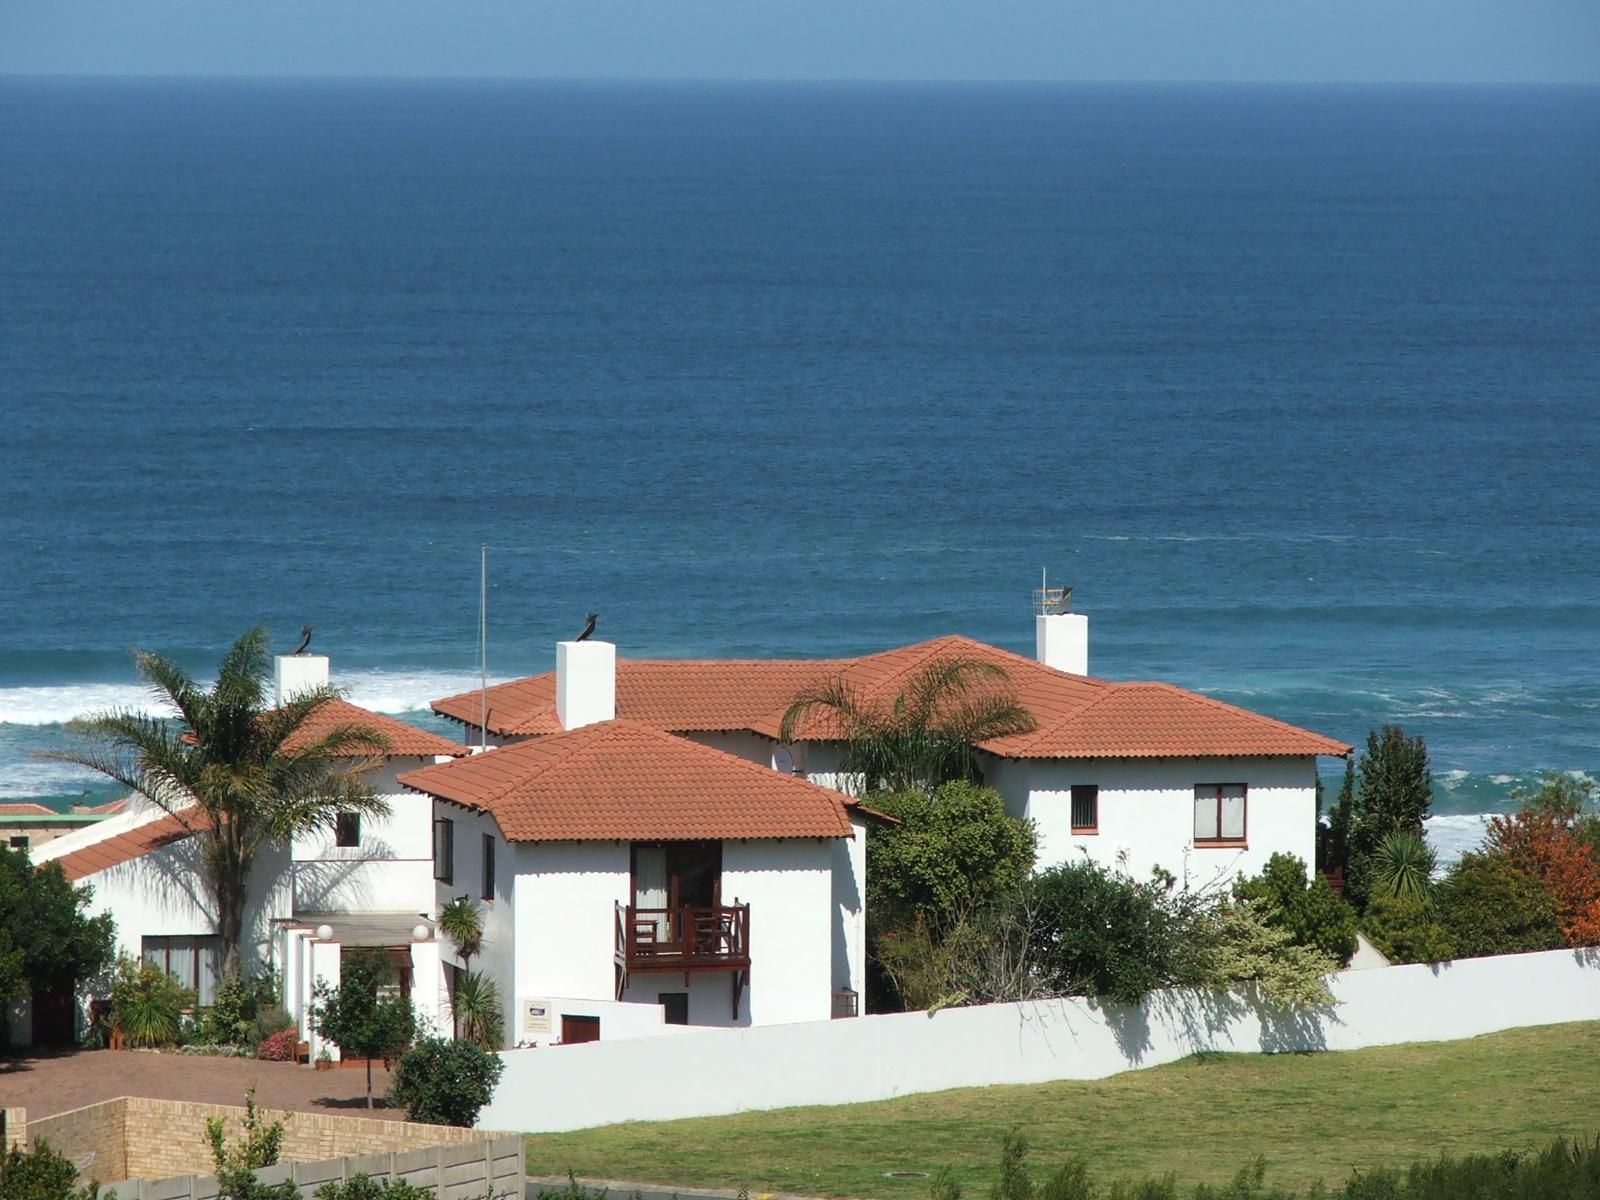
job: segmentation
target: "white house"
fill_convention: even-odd
[[[305,1013],[312,977],[300,965],[318,929],[331,925],[338,931],[321,950],[322,974],[336,980],[338,957],[347,946],[386,947],[402,968],[400,984],[411,992],[415,973],[410,966],[414,927],[433,915],[436,892],[432,867],[432,803],[396,783],[398,773],[464,756],[467,748],[426,730],[336,699],[320,707],[295,740],[312,741],[338,726],[357,727],[382,733],[389,747],[366,781],[390,806],[388,817],[344,818],[333,831],[295,839],[291,846],[265,849],[254,863],[241,955],[245,971],[271,964],[286,979],[290,1007],[308,1038]],[[115,916],[118,952],[155,961],[196,991],[201,1007],[211,1002],[218,976],[219,951],[210,900],[201,882],[192,814],[172,814],[136,796],[119,813],[46,844],[34,855],[36,863],[59,862],[69,880],[94,885],[93,910]],[[275,703],[329,681],[327,657],[298,654],[275,660]],[[49,1041],[70,1037],[72,1031],[31,1030],[28,1013],[12,1032]],[[420,1007],[437,1015],[439,988],[426,978],[417,995]]]
[[[335,829],[261,854],[253,872],[243,955],[245,969],[272,965],[311,1055],[325,1049],[306,1017],[316,982],[338,983],[342,959],[356,947],[384,949],[424,1023],[450,1028],[449,997],[464,961],[433,927],[439,911],[454,898],[471,899],[484,915],[484,945],[471,966],[495,980],[506,1007],[508,1044],[667,1034],[680,1025],[772,1024],[855,1014],[864,981],[865,823],[876,817],[846,796],[720,750],[613,717],[614,647],[592,642],[560,645],[561,712],[569,728],[545,738],[468,757],[467,746],[338,700],[324,704],[299,736],[309,740],[338,725],[376,729],[389,747],[368,778],[392,809],[388,818],[341,819]],[[192,817],[141,802],[87,830],[51,842],[37,857],[94,886],[93,909],[115,914],[119,950],[160,964],[210,1003],[217,983],[219,945],[200,873]],[[326,658],[290,655],[277,660],[278,701],[328,680]],[[14,1013],[13,1030],[28,1036],[30,1012]]]
[[[674,1025],[744,1026],[818,1020],[855,1013],[864,981],[865,897],[865,823],[874,817],[848,797],[712,747],[613,715],[614,646],[588,641],[558,647],[557,698],[566,729],[400,777],[401,783],[435,798],[441,898],[453,890],[480,900],[487,914],[485,948],[479,964],[516,1003],[509,1040],[534,1044],[650,1035]]]
[[[616,660],[614,704],[615,716],[848,792],[853,782],[840,774],[842,746],[824,719],[801,728],[791,745],[778,741],[783,715],[800,692],[825,681],[840,680],[861,702],[889,704],[919,670],[942,658],[974,658],[1003,668],[1008,686],[1037,721],[1035,731],[982,743],[979,758],[984,780],[1001,793],[1011,814],[1036,822],[1040,869],[1083,856],[1141,877],[1157,865],[1200,886],[1257,871],[1274,852],[1292,853],[1310,865],[1314,860],[1317,757],[1349,754],[1344,743],[1167,684],[1106,681],[1087,676],[1088,620],[1078,612],[1040,611],[1035,616],[1036,657],[1032,659],[955,635],[846,660]],[[436,701],[434,711],[464,723],[467,739],[507,744],[542,738],[565,729],[559,670]]]

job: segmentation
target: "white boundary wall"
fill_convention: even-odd
[[[1314,1012],[1290,1013],[1259,1004],[1246,994],[1157,992],[1136,1008],[1071,999],[739,1029],[699,1031],[678,1036],[505,1052],[506,1069],[492,1103],[479,1115],[482,1128],[565,1131],[629,1120],[662,1120],[785,1107],[863,1102],[961,1087],[1092,1079],[1175,1061],[1200,1051],[1266,1052],[1351,1049],[1399,1043],[1456,1040],[1505,1029],[1600,1018],[1600,951],[1559,951],[1340,973],[1330,980],[1336,1005]]]

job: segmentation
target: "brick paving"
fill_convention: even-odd
[[[353,1066],[324,1071],[288,1063],[133,1051],[90,1050],[0,1059],[0,1107],[24,1107],[30,1121],[124,1095],[219,1104],[243,1105],[246,1088],[255,1083],[257,1103],[266,1108],[365,1116],[365,1069]],[[373,1063],[373,1092],[377,1106],[370,1116],[397,1120],[405,1118],[402,1110],[380,1107],[390,1079],[380,1062]]]

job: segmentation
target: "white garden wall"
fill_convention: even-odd
[[[1337,1005],[1315,1013],[1289,1014],[1235,994],[1161,992],[1134,1008],[1073,999],[739,1029],[694,1031],[680,1036],[506,1052],[506,1069],[493,1101],[480,1115],[480,1127],[555,1132],[631,1120],[658,1120],[795,1106],[863,1102],[960,1087],[1093,1078],[1178,1060],[1199,1051],[1263,1051],[1342,1050],[1407,1042],[1455,1040],[1503,1029],[1600,1018],[1600,951],[1552,951],[1543,953],[1340,973],[1331,982]]]

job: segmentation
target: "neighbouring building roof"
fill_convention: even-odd
[[[510,841],[700,840],[850,837],[847,797],[800,779],[632,721],[618,719],[511,745],[451,763],[426,767],[399,775],[399,782],[415,790],[492,815]]]
[[[0,817],[53,816],[61,816],[62,814],[43,805],[30,802],[18,802],[14,803],[0,803]]]
[[[388,741],[387,756],[405,757],[464,756],[470,748],[442,736],[386,715],[372,712],[342,699],[332,699],[320,705],[285,743],[285,748],[292,751],[309,744],[341,726],[354,726],[382,734]],[[365,752],[353,747],[347,753],[353,757],[366,757]]]
[[[1351,747],[1333,739],[1163,683],[1114,682],[1057,671],[1034,660],[972,639],[953,635],[852,659],[818,660],[617,660],[616,716],[671,733],[748,730],[776,739],[786,709],[802,691],[833,679],[842,680],[863,703],[889,703],[921,669],[943,658],[972,658],[997,664],[1006,672],[1008,686],[1039,723],[1035,731],[982,743],[982,749],[1004,757],[1030,759],[1125,757],[1227,757],[1347,755]],[[555,706],[555,676],[552,671],[488,689],[488,729],[508,738],[560,732]],[[436,713],[474,725],[479,721],[481,695],[473,691],[433,702]],[[836,740],[841,733],[820,714],[798,730],[798,740]]]
[[[355,728],[380,734],[387,740],[388,748],[382,753],[389,757],[408,757],[463,756],[470,752],[467,746],[392,717],[365,709],[336,697],[320,704],[283,744],[285,751],[298,751],[340,728]],[[370,758],[370,751],[358,745],[351,745],[339,753],[341,757]],[[196,741],[191,732],[184,732],[179,739],[191,745]]]
[[[132,794],[97,805],[74,805],[72,810],[75,814],[108,816],[119,814],[127,810],[133,798]]]
[[[192,832],[176,814],[163,814],[157,818],[125,831],[81,847],[49,861],[59,863],[69,881],[77,881],[91,874],[117,866],[190,836]]]

